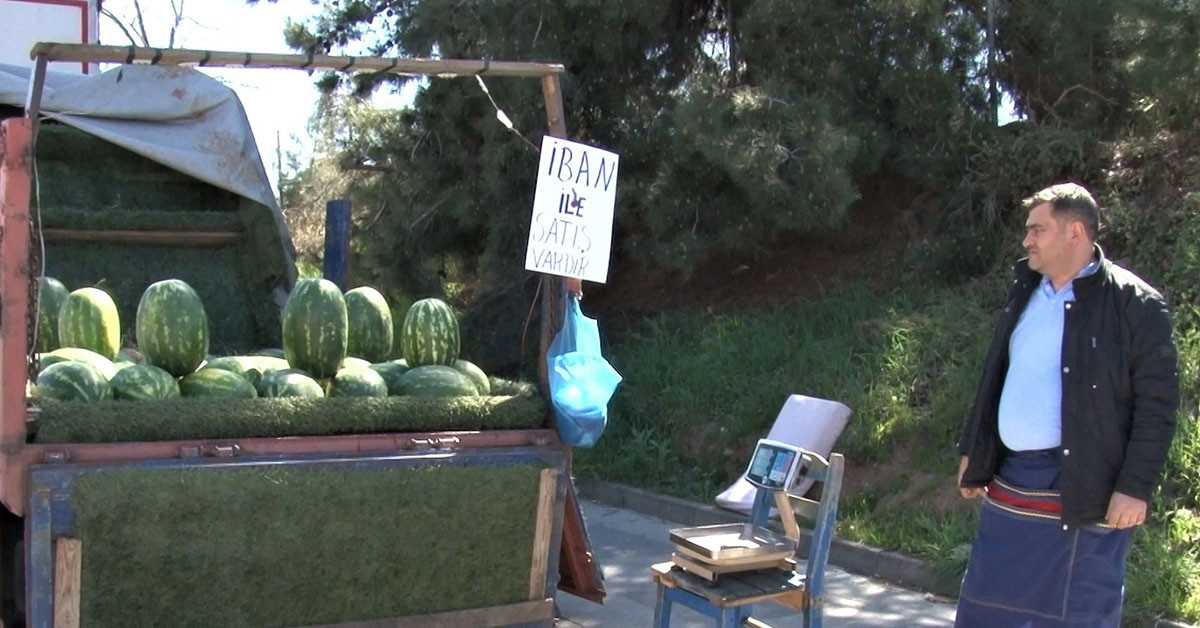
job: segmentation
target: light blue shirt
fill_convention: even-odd
[[[1036,450],[1054,448],[1061,444],[1062,367],[1061,358],[1065,312],[1068,303],[1074,302],[1073,280],[1056,292],[1050,279],[1044,276],[1038,288],[1034,290],[1009,340],[1009,364],[998,408],[998,424],[1001,440],[1008,449],[1015,451]],[[1098,268],[1098,262],[1094,261],[1080,271],[1076,278],[1092,275]]]

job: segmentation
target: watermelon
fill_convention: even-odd
[[[325,396],[322,387],[317,381],[300,371],[292,369],[270,371],[264,374],[258,385],[258,396],[267,398],[292,397],[320,398]]]
[[[369,367],[380,375],[387,386],[389,396],[396,396],[401,394],[399,381],[400,377],[410,370],[405,360],[400,359],[373,364]]]
[[[416,301],[407,312],[402,329],[401,340],[404,357],[409,365],[413,367],[432,365],[452,365],[459,355],[460,346],[458,322],[451,307],[440,299],[429,298]]]
[[[339,370],[349,367],[358,368],[368,368],[372,365],[369,361],[353,357],[347,357],[342,363]]]
[[[117,363],[121,363],[140,364],[145,362],[144,358],[141,353],[135,349],[126,347],[120,350],[112,362]]]
[[[60,310],[58,322],[60,346],[81,348],[93,351],[110,360],[115,357],[120,347],[120,322],[117,308],[112,298],[104,291],[94,288],[83,288],[69,293]]]
[[[472,362],[458,358],[452,366],[457,370],[470,378],[475,384],[480,395],[485,396],[490,395],[491,389],[490,383],[488,377],[485,372]]]
[[[420,397],[478,396],[478,389],[475,383],[467,376],[452,367],[440,365],[418,366],[411,369],[399,378],[399,388],[402,395]]]
[[[348,321],[347,354],[372,362],[385,361],[390,355],[392,350],[394,329],[391,311],[385,298],[376,289],[364,286],[348,291],[345,295]]]
[[[67,347],[39,355],[39,362],[42,370],[58,362],[71,361],[85,363],[97,370],[106,380],[110,380],[118,371],[117,366],[110,360],[92,351],[73,347]]]
[[[58,321],[61,308],[70,293],[59,280],[51,277],[40,277],[38,295],[38,317],[36,346],[36,351],[44,353],[57,349],[61,346],[59,336]]]
[[[136,316],[136,332],[139,348],[148,363],[159,367],[176,376],[183,376],[196,370],[205,359],[209,346],[209,332],[206,312],[199,296],[187,283],[176,279],[169,279],[154,283],[145,290],[138,305]]]
[[[260,349],[250,354],[252,356],[264,356],[282,359],[286,359],[285,351],[281,348],[263,348],[265,349]]]
[[[255,369],[263,373],[280,370],[286,370],[292,368],[285,359],[269,356],[251,355],[249,356],[226,356],[213,359],[206,364],[204,368],[218,368],[240,373],[248,369]]]
[[[125,368],[121,369],[110,381],[114,398],[128,400],[154,400],[176,398],[180,396],[180,388],[174,377],[168,372],[158,367],[148,364],[131,364]]]
[[[329,392],[329,397],[386,397],[388,393],[388,387],[379,373],[368,367],[348,367],[339,370],[331,382]]]
[[[36,382],[36,394],[39,399],[51,399],[67,401],[97,401],[111,399],[113,395],[112,390],[106,378],[90,365],[81,362],[63,361],[49,366],[39,373]]]
[[[257,393],[254,387],[242,376],[226,370],[205,368],[194,372],[180,379],[179,384],[181,395],[185,397],[195,397],[237,399],[248,399],[257,397]]]
[[[286,359],[292,367],[302,370],[317,378],[327,378],[335,375],[346,356],[347,340],[347,316],[345,300],[337,286],[328,280],[316,278],[305,278],[298,281],[288,299],[283,312],[282,335]]]
[[[213,368],[232,372],[241,375],[254,386],[258,386],[262,377],[267,373],[282,370],[287,370],[291,368],[288,362],[284,359],[267,356],[225,356],[207,361],[202,368],[206,369]]]

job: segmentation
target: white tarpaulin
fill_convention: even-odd
[[[766,438],[799,447],[827,458],[831,453],[837,439],[847,424],[852,410],[842,403],[799,395],[790,395],[784,404]],[[744,472],[732,485],[715,498],[719,506],[746,513],[751,511],[757,488],[747,481]],[[797,488],[801,496],[812,484],[812,480],[806,480]]]
[[[101,138],[205,182],[268,206],[278,215],[279,210],[244,110],[234,91],[222,83],[194,69],[175,66],[121,65],[94,77],[47,72],[41,104],[41,114]],[[30,69],[0,63],[0,103],[23,107],[28,93]]]

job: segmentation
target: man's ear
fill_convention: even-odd
[[[1071,236],[1079,238],[1086,237],[1087,234],[1086,229],[1082,221],[1071,221],[1068,226]]]

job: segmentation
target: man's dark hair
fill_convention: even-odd
[[[1089,238],[1093,242],[1097,241],[1101,223],[1099,209],[1092,195],[1083,187],[1074,183],[1061,183],[1046,188],[1023,200],[1021,205],[1028,211],[1044,203],[1050,203],[1053,216],[1059,220],[1078,221],[1082,223]]]

